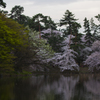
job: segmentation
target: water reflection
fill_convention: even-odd
[[[4,79],[0,79],[0,100],[14,100],[14,95],[13,90],[14,86],[14,82],[10,81],[13,79],[9,80],[6,78]]]
[[[75,86],[79,79],[77,76],[77,78],[71,77],[73,76],[69,77],[60,76],[59,80],[56,80],[48,84],[43,84],[43,85],[40,89],[38,93],[38,97],[37,95],[38,100],[70,100],[72,96],[73,95],[74,95],[73,91],[74,91]]]
[[[91,99],[92,100],[100,100],[100,75],[99,77],[95,77],[93,76],[88,78],[90,79],[86,82],[84,84],[87,90],[90,94],[91,96],[92,94]]]
[[[89,75],[71,76],[66,76],[60,75],[56,76],[52,75],[47,75],[35,76],[34,74],[34,76],[26,78],[24,77],[18,78],[20,77],[14,78],[1,78],[0,81],[0,100],[100,100],[100,80],[99,76],[94,77],[94,76]]]

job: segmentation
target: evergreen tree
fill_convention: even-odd
[[[0,13],[2,13],[6,15],[8,14],[8,11],[2,10],[0,10]]]
[[[66,31],[65,36],[71,34],[75,34],[72,28],[74,23],[78,20],[74,18],[74,14],[71,14],[73,13],[68,10],[66,10],[66,11],[63,18],[60,20],[60,26],[65,26],[66,27]]]
[[[35,15],[34,15],[29,24],[29,26],[31,29],[35,29],[34,30],[39,32],[39,31],[43,30],[43,26],[42,23],[43,19],[43,15],[40,13]]]
[[[93,35],[93,40],[95,41],[96,40],[100,40],[100,36],[97,34],[99,34],[98,27],[99,26],[94,23],[94,19],[92,17],[90,21],[91,28],[91,32]]]
[[[75,22],[74,24],[73,22],[73,29],[72,27],[73,31],[74,35],[73,33],[74,38],[71,39],[72,41],[71,45],[70,43],[70,48],[74,50],[74,51],[78,53],[76,56],[76,59],[75,59],[78,64],[79,64],[79,66],[82,61],[82,59],[80,55],[81,53],[81,51],[84,47],[82,43],[81,36],[82,38],[82,34],[80,33],[79,32],[80,27],[81,29],[81,25],[79,23]]]
[[[62,20],[60,20],[60,25],[63,26],[61,25],[66,25],[66,31],[64,37],[68,35],[70,35],[69,45],[71,50],[72,48],[75,52],[79,53],[78,54],[75,59],[78,64],[80,64],[81,61],[80,56],[80,52],[83,47],[81,39],[82,35],[83,34],[79,33],[79,28],[80,30],[81,26],[77,21],[77,18],[76,20],[74,14],[72,14],[72,11],[71,13],[68,9],[65,13],[65,14]]]
[[[26,16],[22,14],[20,17],[19,25],[20,24],[21,24],[25,26],[29,25],[29,23],[31,19],[29,16]]]
[[[83,24],[84,28],[84,33],[86,33],[85,40],[86,40],[85,45],[89,47],[92,45],[93,41],[93,37],[91,33],[90,25],[89,20],[88,21],[86,17],[84,20],[84,26]]]
[[[94,19],[92,18],[90,19],[91,31],[93,35],[97,35],[97,25],[94,23]]]
[[[30,22],[29,26],[30,28],[35,30],[38,31],[42,31],[44,29],[49,29],[47,28],[56,29],[57,28],[56,25],[52,19],[48,16],[44,16],[44,15],[40,13],[35,15],[34,15]]]
[[[99,14],[96,16],[95,17],[99,22],[99,24],[97,26],[97,34],[100,34],[100,14]],[[99,37],[100,39],[100,36]]]
[[[78,52],[78,48],[80,47],[82,42],[81,39],[82,34],[80,33],[79,32],[79,28],[81,28],[81,25],[79,23],[75,22],[74,24],[73,22],[73,26],[72,30],[74,34],[73,33],[74,38],[72,38],[72,42],[71,47],[73,49],[77,52]]]
[[[19,6],[21,5],[18,5],[14,6],[10,12],[12,13],[8,14],[8,16],[12,19],[13,19],[19,23],[20,24],[24,25],[25,26],[29,25],[29,23],[31,19],[29,16],[24,16],[26,15],[22,14],[24,11],[24,7]],[[3,13],[7,13],[8,12],[2,11]]]
[[[4,9],[6,7],[6,3],[2,0],[0,0],[0,7],[1,5]]]
[[[100,14],[99,14],[96,16],[94,17],[97,18],[97,19],[100,23]]]
[[[14,6],[10,12],[11,12],[9,15],[10,18],[16,20],[18,22],[20,22],[22,13],[24,12],[24,8],[19,5],[15,5],[17,6]]]
[[[54,21],[48,16],[44,16],[43,20],[44,24],[44,28],[46,29],[50,28],[54,30],[56,30],[57,26],[56,27],[56,23],[54,23]]]

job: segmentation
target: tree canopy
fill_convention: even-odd
[[[0,0],[0,6],[4,8],[6,7],[6,3],[2,0]]]
[[[100,28],[100,24],[95,23],[93,18],[92,17],[90,21],[86,18],[84,18],[84,26],[83,24],[84,30],[84,34],[78,30],[81,28],[81,24],[77,22],[79,20],[77,19],[76,19],[74,14],[68,10],[65,11],[65,13],[62,18],[58,24],[54,22],[50,16],[46,16],[40,13],[37,14],[30,17],[23,14],[25,8],[19,5],[15,5],[11,10],[9,14],[7,11],[1,10],[0,11],[0,66],[1,68],[13,70],[18,71],[22,71],[26,66],[27,65],[31,64],[33,69],[43,71],[46,69],[54,68],[55,67],[59,69],[60,67],[61,71],[68,70],[75,70],[79,71],[79,65],[80,67],[82,63],[89,67],[92,71],[96,68],[98,70],[100,64],[98,60],[95,59],[98,58],[99,60],[99,53]],[[1,0],[0,2],[0,6],[5,7],[6,7],[6,4]],[[100,22],[100,14],[94,17]],[[90,65],[94,63],[94,64],[96,66]],[[58,29],[57,24],[60,28]],[[62,26],[64,26],[63,30]],[[37,68],[34,66],[38,66]]]
[[[25,32],[23,27],[14,21],[10,19],[6,18],[6,16],[0,13],[0,26],[1,24],[0,31],[0,42],[1,40],[0,44],[0,48],[1,46],[0,51],[0,63],[3,68],[3,65],[1,64],[12,64],[13,61],[16,56],[15,57],[14,51],[17,49],[19,49],[20,51],[21,47],[25,47],[26,42],[27,44],[27,39],[26,35],[27,36],[26,32]]]

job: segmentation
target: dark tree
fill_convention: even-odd
[[[16,5],[15,8],[14,6],[10,12],[12,13],[9,14],[10,18],[15,20],[19,22],[21,21],[21,17],[23,12],[24,12],[24,8],[19,5]]]
[[[88,21],[86,17],[84,20],[84,26],[83,24],[84,28],[84,33],[86,33],[85,40],[86,40],[85,45],[89,47],[92,45],[93,41],[93,37],[91,33],[90,25],[89,20]]]
[[[37,31],[42,31],[44,29],[49,29],[47,28],[56,29],[57,28],[56,25],[52,19],[48,16],[44,16],[44,15],[40,13],[35,15],[34,15],[31,21],[30,22],[29,27]]]
[[[8,14],[8,11],[2,10],[0,10],[0,13],[2,13],[6,15]]]
[[[51,28],[51,29],[55,30],[57,27],[55,22],[48,16],[44,16],[43,19],[45,29]]]
[[[29,24],[29,26],[30,28],[35,30],[38,31],[43,30],[43,24],[42,26],[43,19],[43,15],[39,13],[39,14],[34,15]]]
[[[66,31],[65,36],[69,34],[74,34],[71,32],[73,32],[72,28],[74,23],[78,20],[74,18],[74,14],[71,14],[73,13],[68,10],[66,10],[65,14],[64,14],[62,19],[60,21],[60,26],[65,26],[66,27]]]
[[[6,3],[2,0],[0,0],[0,6],[4,8],[6,7]]]
[[[94,17],[97,18],[97,19],[100,23],[100,14],[99,14],[96,16]]]
[[[29,25],[29,23],[31,19],[29,16],[21,15],[20,14],[20,19],[19,24],[21,24],[25,26]]]
[[[55,52],[62,52],[61,47],[63,46],[62,42],[64,39],[65,38],[61,36],[62,33],[60,31],[49,29],[45,30],[43,30],[42,33],[42,38],[43,38],[47,40],[47,44],[48,42],[52,48]]]

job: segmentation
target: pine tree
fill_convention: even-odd
[[[35,30],[38,31],[40,30],[41,32],[43,29],[47,29],[50,28],[55,30],[57,28],[56,25],[52,19],[48,16],[44,16],[44,15],[40,13],[35,15],[34,15],[31,20],[29,26],[30,28]]]
[[[69,42],[69,46],[71,50],[72,48],[75,52],[79,53],[78,54],[75,59],[78,64],[80,64],[81,60],[80,56],[80,52],[83,47],[81,39],[82,35],[83,34],[79,33],[79,30],[81,27],[80,23],[77,22],[78,19],[75,19],[75,18],[74,14],[71,14],[73,13],[68,10],[66,10],[64,17],[63,17],[61,21],[60,19],[60,24],[61,26],[66,25],[66,31],[64,35],[65,38],[67,35],[70,35]]]
[[[86,40],[85,45],[89,47],[92,45],[93,41],[93,37],[91,33],[90,24],[88,19],[86,17],[84,20],[84,26],[83,24],[84,28],[84,33],[86,33],[85,40]]]
[[[73,31],[72,26],[73,28],[73,24],[78,20],[74,18],[74,14],[71,14],[73,13],[68,10],[66,10],[66,11],[63,18],[60,20],[60,26],[65,26],[66,27],[66,31],[65,36],[70,34],[74,34]]]
[[[6,7],[6,3],[2,0],[0,0],[0,7],[1,5],[4,9]]]
[[[97,26],[96,24],[97,28],[97,34],[99,34],[100,32],[100,14],[99,14],[96,16],[95,17],[99,22],[99,24]],[[100,37],[99,35],[99,39],[100,41]]]
[[[19,6],[21,5],[17,5],[13,7],[10,12],[11,12],[9,15],[10,18],[16,20],[18,22],[20,22],[22,13],[24,12],[24,7]]]
[[[100,36],[98,35],[99,33],[99,25],[97,25],[94,23],[94,19],[92,17],[90,21],[91,28],[91,32],[93,35],[93,41],[98,40],[100,40]]]
[[[82,34],[80,33],[79,32],[79,28],[81,28],[81,25],[79,23],[75,22],[73,24],[73,28],[72,28],[74,35],[73,33],[74,38],[71,39],[73,43],[71,44],[71,48],[75,50],[77,52],[79,51],[77,49],[79,48],[79,44],[80,46],[82,41],[81,42],[81,38]]]

